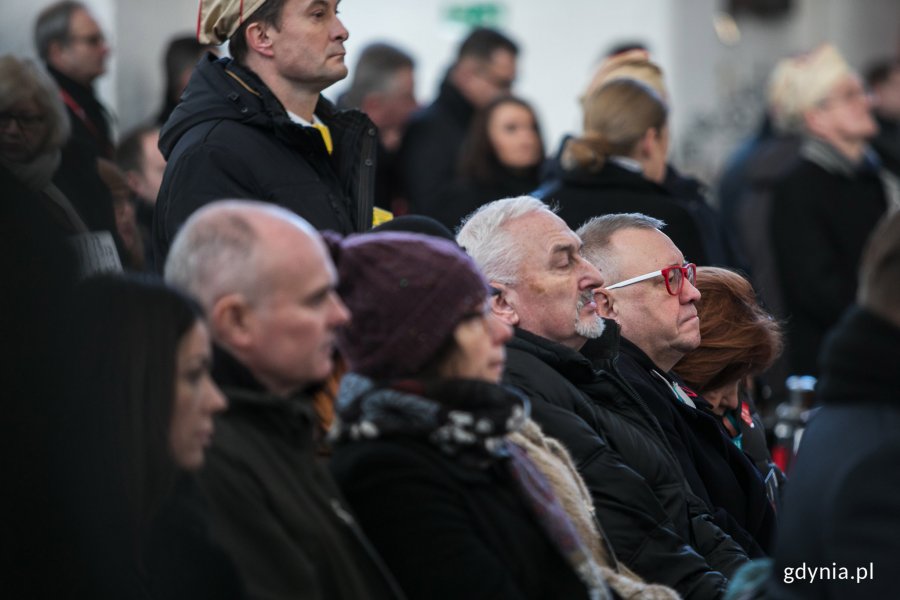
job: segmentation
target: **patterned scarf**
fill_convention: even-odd
[[[513,389],[475,380],[447,380],[439,381],[401,380],[382,387],[369,379],[351,372],[343,378],[337,400],[337,418],[331,433],[332,439],[338,442],[383,438],[399,435],[419,437],[426,440],[448,456],[472,468],[486,468],[498,461],[508,469],[517,490],[540,527],[586,585],[592,599],[603,600],[611,597],[600,569],[547,481],[521,447],[509,441],[506,436],[521,429],[530,411],[528,400]]]

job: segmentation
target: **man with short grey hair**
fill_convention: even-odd
[[[106,72],[106,61],[110,51],[105,37],[98,24],[85,5],[80,2],[65,0],[46,7],[37,18],[34,31],[35,44],[38,54],[59,86],[61,96],[67,108],[72,125],[72,138],[83,144],[95,155],[109,159],[113,158],[113,147],[109,113],[96,97],[93,88],[94,81]]]
[[[596,369],[580,351],[591,339],[615,354],[618,334],[616,325],[599,318],[593,296],[603,284],[601,274],[582,256],[582,241],[550,208],[535,198],[523,197],[495,201],[480,208],[465,221],[456,239],[474,259],[497,292],[492,301],[493,314],[515,328],[515,337],[508,343],[505,381],[522,389],[531,398],[532,416],[546,433],[566,445],[591,494],[599,522],[618,559],[649,582],[666,584],[686,598],[719,598],[724,591],[728,576],[747,559],[745,553],[711,521],[705,505],[691,495],[661,432],[636,395],[613,371]]]
[[[283,208],[256,202],[230,201],[210,204],[191,216],[175,239],[164,270],[167,281],[192,293],[204,307],[215,346],[214,378],[228,398],[230,408],[219,420],[199,483],[208,497],[214,534],[236,562],[250,597],[279,599],[298,598],[395,598],[401,595],[354,520],[328,470],[316,459],[314,434],[316,417],[309,394],[311,387],[324,380],[332,370],[336,329],[348,321],[350,315],[335,291],[337,275],[323,240],[309,223]]]
[[[751,557],[763,557],[770,551],[775,524],[774,511],[761,475],[751,461],[726,435],[704,399],[686,387],[672,369],[684,355],[699,346],[701,340],[696,305],[701,293],[694,287],[696,265],[685,262],[682,253],[660,229],[664,224],[641,214],[617,214],[595,217],[577,230],[585,241],[585,252],[603,271],[606,281],[596,294],[599,314],[616,322],[621,329],[622,341],[617,367],[644,402],[663,432],[691,489],[709,508],[718,526],[736,540]],[[583,352],[591,359],[604,355],[604,350],[588,346]]]

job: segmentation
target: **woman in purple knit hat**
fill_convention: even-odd
[[[340,279],[338,292],[353,314],[350,324],[339,334],[338,346],[350,369],[341,382],[332,434],[335,445],[331,468],[363,528],[410,599],[585,598],[610,598],[601,573],[549,485],[522,448],[508,441],[508,435],[519,430],[529,418],[527,399],[500,384],[511,329],[490,313],[490,288],[469,257],[452,242],[412,233],[380,233],[353,236],[331,244]]]

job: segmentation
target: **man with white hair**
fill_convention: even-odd
[[[588,340],[601,338],[610,354],[616,351],[618,328],[598,316],[593,294],[603,283],[600,273],[582,257],[582,240],[542,202],[529,196],[491,202],[467,218],[456,239],[474,259],[498,293],[492,299],[492,312],[515,329],[515,336],[508,345],[505,381],[523,389],[532,401],[532,416],[546,434],[560,440],[572,455],[592,497],[597,517],[616,556],[628,567],[648,581],[674,587],[684,598],[717,598],[723,593],[729,575],[748,558],[741,549],[711,522],[705,506],[690,493],[661,432],[634,392],[615,373],[597,370],[580,351]]]
[[[220,418],[200,481],[209,501],[214,534],[235,560],[251,598],[399,598],[392,579],[360,531],[327,469],[316,459],[314,433],[316,419],[308,390],[331,373],[336,329],[348,321],[349,312],[335,292],[337,275],[323,240],[309,223],[283,208],[243,200],[212,203],[193,214],[176,237],[164,269],[167,281],[192,293],[204,307],[216,348],[213,376],[229,400],[230,410]]]
[[[859,78],[833,46],[824,45],[807,54],[782,60],[776,67],[771,78],[770,93],[774,124],[780,133],[801,135],[800,158],[789,172],[772,187],[771,214],[767,224],[774,253],[774,264],[787,318],[787,352],[791,370],[797,374],[816,374],[818,352],[825,334],[852,302],[856,291],[857,272],[863,246],[870,233],[889,205],[900,203],[900,187],[894,177],[880,168],[867,143],[879,131],[870,111],[869,100]]]

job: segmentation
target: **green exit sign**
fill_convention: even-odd
[[[488,27],[499,27],[504,19],[506,10],[502,4],[492,3],[484,2],[486,3],[462,4],[451,5],[446,8],[445,15],[446,19],[451,22],[473,27],[483,26]]]

